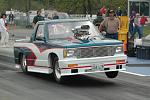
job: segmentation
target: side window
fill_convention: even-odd
[[[37,30],[36,33],[36,39],[42,38],[40,39],[44,38],[44,25],[39,25]]]

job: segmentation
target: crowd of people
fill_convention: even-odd
[[[129,28],[129,32],[131,36],[130,38],[132,38],[130,39],[134,38],[135,34],[138,33],[139,39],[141,39],[143,35],[144,31],[144,26],[146,23],[147,22],[148,22],[147,16],[146,18],[143,13],[141,18],[140,19],[140,14],[135,12],[136,11],[132,11],[130,18]]]
[[[101,18],[101,20],[99,20],[99,29],[101,33],[105,32],[105,35],[107,38],[118,39],[118,31],[120,28],[120,22],[119,17],[123,15],[123,13],[120,7],[118,7],[118,9],[116,11],[112,10],[107,10],[105,6],[103,6],[98,13],[97,16],[101,16],[98,18]],[[142,14],[142,15],[140,18],[140,14],[135,12],[136,11],[132,11],[132,13],[129,19],[130,19],[129,22],[129,31],[131,40],[133,37],[134,39],[135,34],[138,33],[139,39],[141,39],[143,35],[144,31],[144,27],[145,25],[148,21],[147,17]]]

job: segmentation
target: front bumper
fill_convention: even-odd
[[[101,57],[85,58],[79,59],[71,58],[60,60],[59,59],[59,64],[61,76],[73,75],[82,74],[90,73],[105,72],[114,71],[118,71],[127,70],[125,69],[126,65],[127,57],[126,55],[117,55],[113,56]],[[78,66],[71,67],[67,67],[70,65],[76,65]],[[115,63],[118,61],[125,61],[122,63]]]

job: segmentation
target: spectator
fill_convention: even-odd
[[[2,14],[0,21],[0,26],[1,40],[1,44],[2,46],[6,46],[7,42],[8,44],[9,36],[7,28],[6,15],[7,14]]]
[[[135,17],[136,15],[135,11],[132,11],[130,18],[129,29],[129,31],[132,37],[134,30],[134,25],[133,27]]]
[[[142,16],[140,20],[141,28],[141,34],[143,34],[144,30],[144,26],[146,23],[147,21],[148,23],[148,20],[146,16],[145,17],[143,13]]]
[[[43,21],[44,19],[43,15],[42,17],[41,15],[41,11],[39,9],[37,12],[37,16],[34,17],[33,22],[33,26],[35,26],[38,21]]]
[[[116,12],[117,17],[118,16],[122,16],[122,11],[120,7],[119,6],[117,11]]]
[[[9,24],[12,24],[10,25],[14,24],[14,14],[13,16],[12,12],[10,12],[9,17]]]
[[[53,18],[54,19],[59,19],[59,17],[57,13],[55,11]]]
[[[104,6],[100,9],[100,13],[101,15],[106,14],[107,10],[105,6]]]
[[[118,30],[120,27],[120,23],[119,19],[115,17],[115,13],[114,10],[110,10],[109,15],[109,17],[105,18],[103,22],[101,24],[99,28],[101,33],[103,31],[103,27],[106,32],[106,36],[105,34],[106,38],[118,39]]]
[[[104,17],[102,18],[105,18],[107,10],[105,6],[103,6],[100,10],[100,15]]]
[[[139,39],[142,38],[141,26],[140,21],[140,17],[139,19],[140,15],[141,14],[137,13],[135,18],[134,21],[134,31],[131,37],[132,38],[134,38],[134,36],[136,33],[137,32],[138,32],[139,38]]]

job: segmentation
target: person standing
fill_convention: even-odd
[[[136,14],[135,11],[132,11],[130,18],[129,28],[129,32],[131,36],[133,35],[134,31],[134,25],[133,27],[135,16],[136,18]]]
[[[103,28],[105,32],[106,30],[106,36],[105,34],[106,38],[117,39],[118,39],[118,31],[120,27],[120,23],[119,19],[115,16],[115,11],[114,10],[110,10],[109,13],[109,17],[106,17],[104,20],[101,24],[99,28],[100,32],[104,31],[102,30]]]
[[[100,9],[100,13],[101,15],[106,14],[107,10],[105,6],[104,6]]]
[[[140,20],[141,27],[141,31],[142,35],[144,31],[144,26],[146,23],[147,21],[148,23],[148,20],[146,16],[145,17],[143,13],[142,16]]]
[[[135,18],[134,21],[134,31],[131,37],[132,38],[134,38],[134,36],[136,33],[137,32],[138,32],[139,38],[140,40],[142,37],[141,27],[140,20],[140,15],[141,14],[137,13]]]
[[[43,15],[42,17],[41,15],[41,11],[39,10],[38,9],[37,14],[34,18],[33,21],[33,28],[35,26],[38,21],[43,21],[44,19]]]
[[[2,46],[6,46],[6,44],[7,44],[9,40],[9,36],[7,28],[6,15],[7,14],[2,14],[1,17],[0,22],[0,26],[1,40],[1,44]]]
[[[116,12],[117,17],[118,16],[122,16],[122,11],[120,7],[119,6],[117,11]]]
[[[9,17],[9,24],[12,24],[10,25],[14,24],[14,14],[13,16],[12,12],[10,12]]]
[[[105,18],[107,11],[106,7],[104,5],[100,10],[99,12],[102,17]]]

